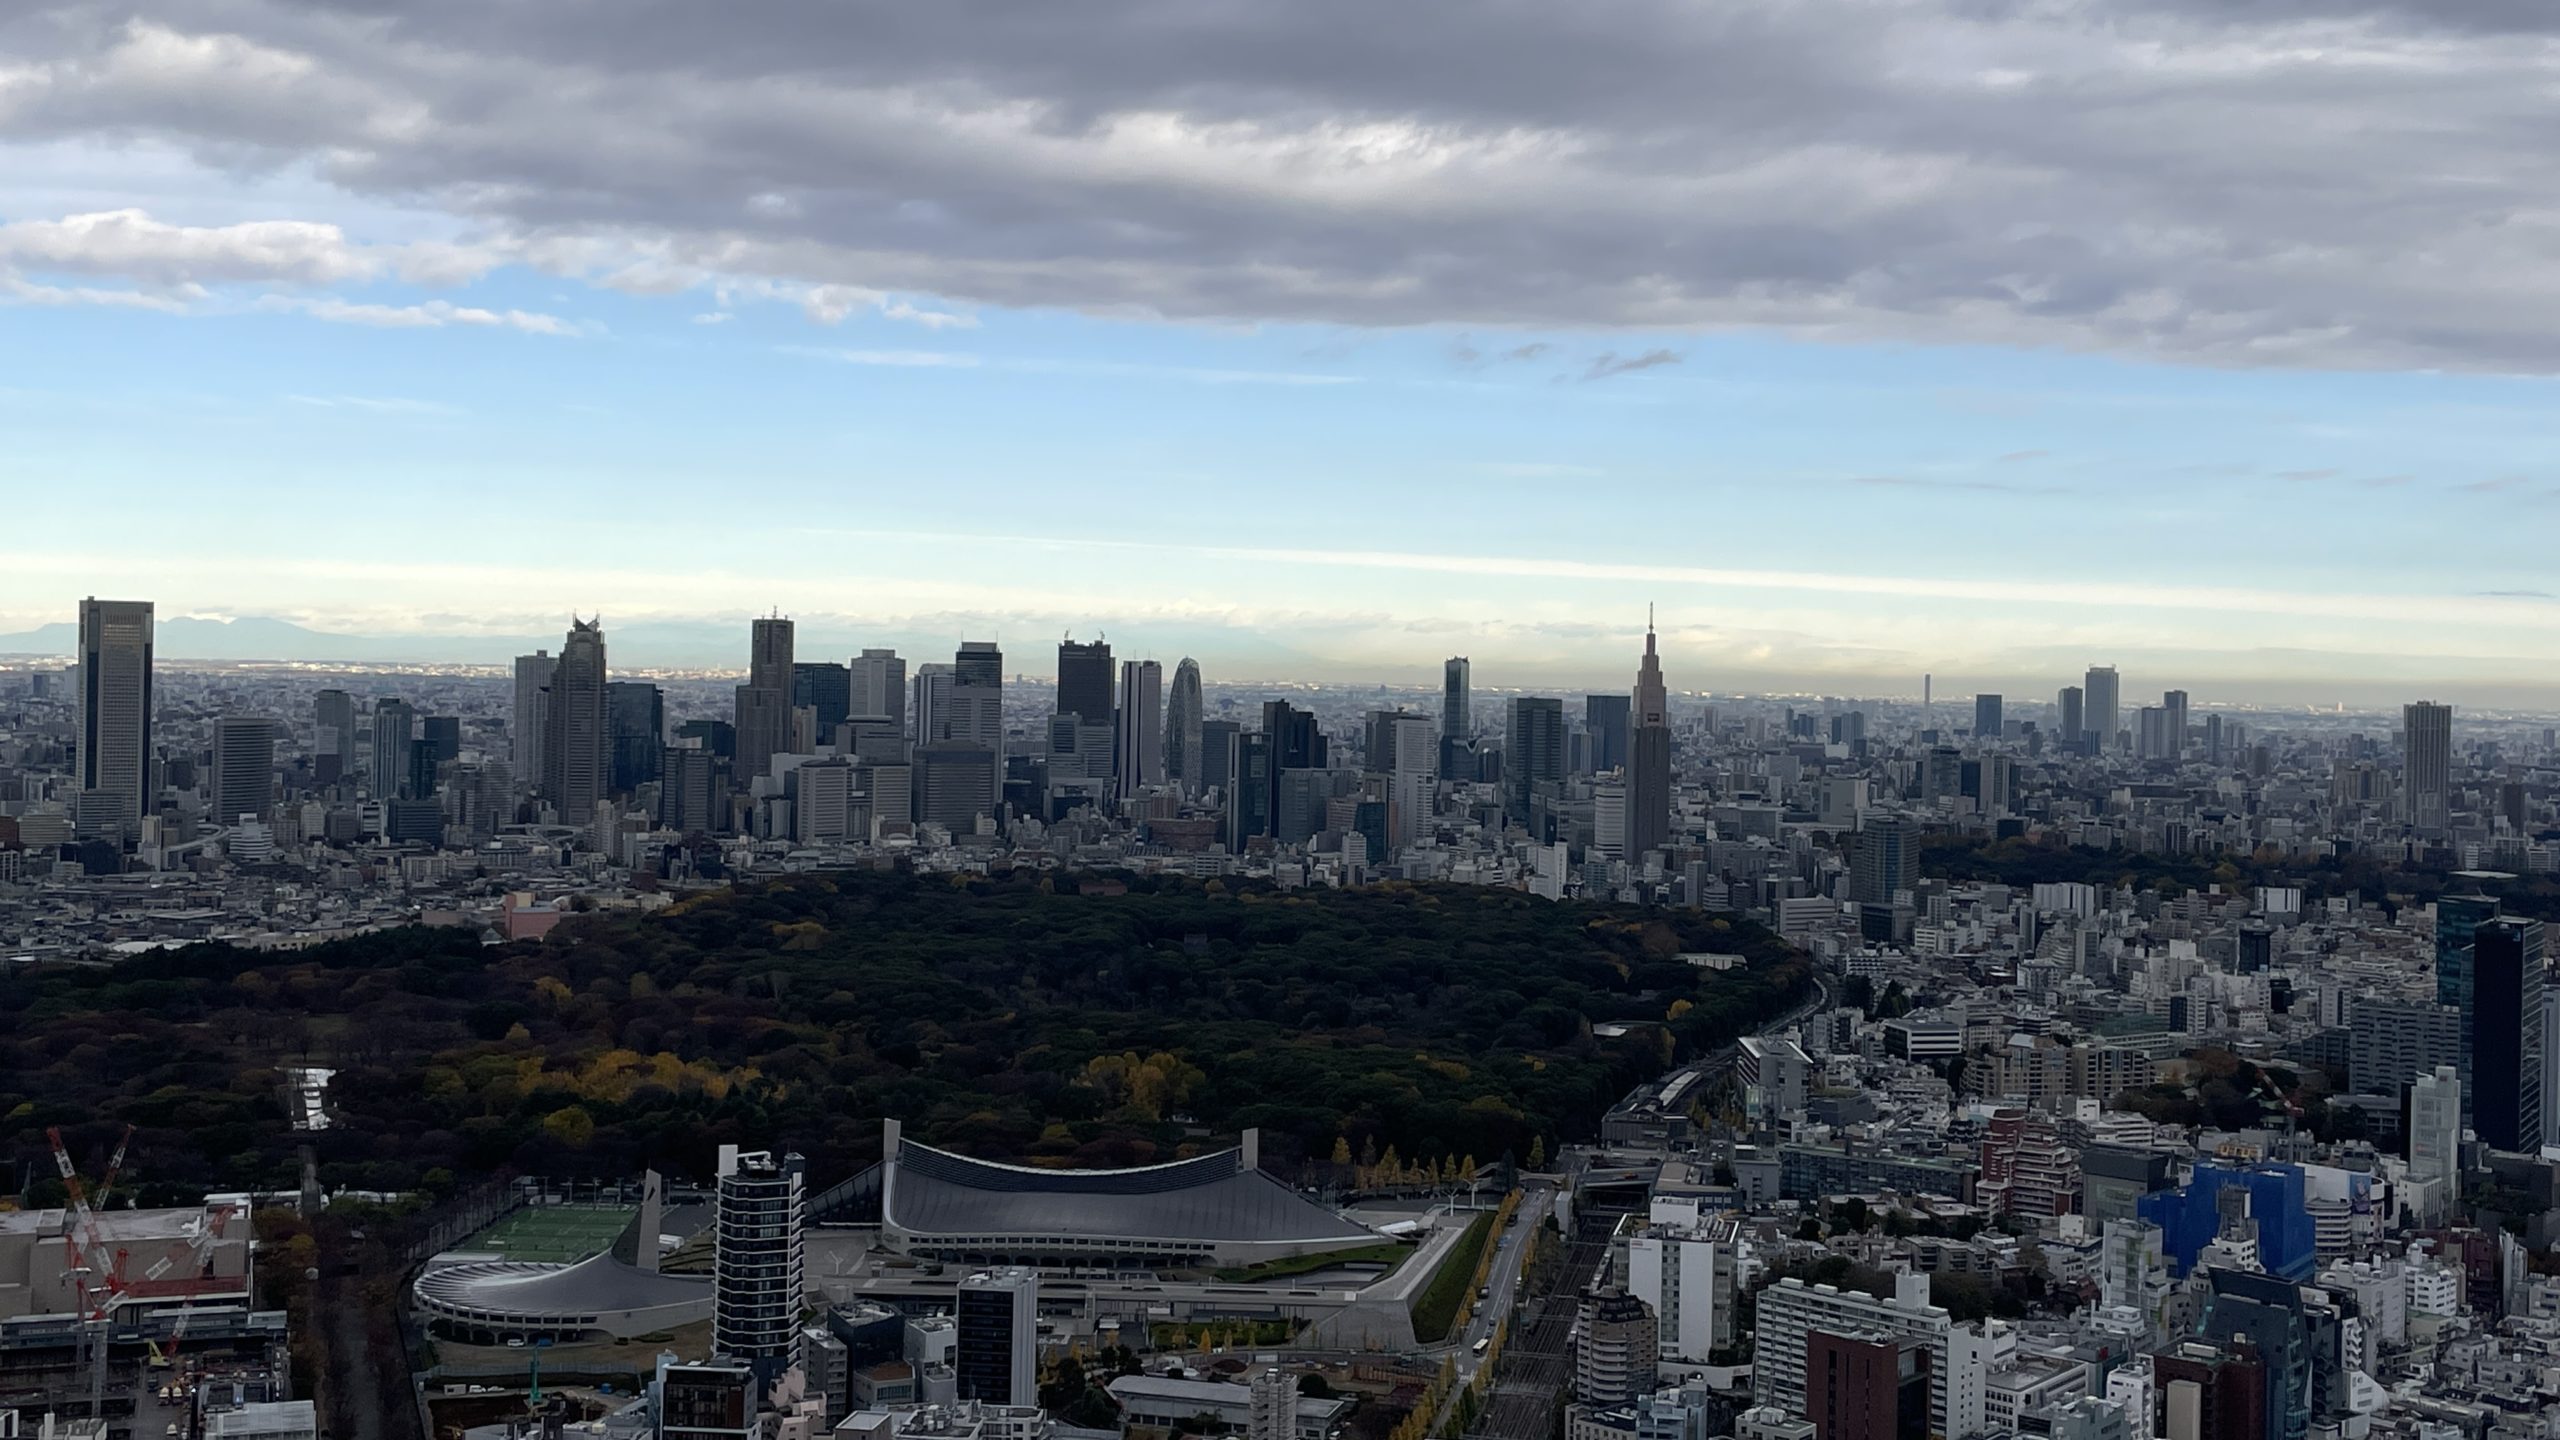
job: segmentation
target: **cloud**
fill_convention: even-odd
[[[980,356],[968,353],[912,350],[842,349],[785,346],[780,348],[784,353],[854,365],[902,368],[976,368],[983,362]]]
[[[295,221],[260,221],[214,227],[166,225],[139,209],[72,215],[59,220],[22,220],[0,225],[0,262],[47,272],[119,276],[160,286],[246,280],[325,285],[376,274],[386,262],[351,244],[336,225]]]
[[[516,309],[498,310],[454,304],[440,299],[405,305],[348,301],[334,296],[308,297],[271,295],[263,298],[255,308],[271,312],[303,314],[324,321],[384,328],[440,328],[451,326],[512,329],[523,333],[550,336],[569,336],[581,333],[578,326],[558,316]]]
[[[1622,357],[1614,353],[1605,353],[1591,361],[1580,377],[1586,382],[1682,363],[1684,357],[1681,353],[1666,349],[1654,349],[1635,355]]]
[[[2051,452],[2044,449],[2029,449],[2005,453],[1995,457],[1994,464],[2013,464],[2048,458]]]
[[[1579,464],[1547,462],[1495,462],[1484,467],[1492,473],[1509,478],[1537,479],[1548,478],[1573,479],[1599,478],[1607,472],[1597,467]]]
[[[2064,493],[2056,487],[2023,485],[1996,481],[1953,478],[1874,474],[1850,477],[1849,483],[1874,487],[1994,493],[2018,495],[2050,495]]]
[[[184,314],[200,296],[200,292],[186,290],[175,293],[160,293],[127,289],[45,284],[32,281],[5,269],[0,269],[0,303],[49,306],[101,306]]]
[[[2284,470],[2273,472],[2274,478],[2291,482],[2313,482],[2326,480],[2337,477],[2341,472],[2334,468],[2309,468]]]
[[[1023,374],[1172,380],[1208,384],[1250,384],[1295,387],[1326,387],[1358,383],[1359,377],[1315,372],[1261,371],[1069,359],[1025,358],[987,358],[974,353],[902,349],[847,349],[788,345],[777,347],[781,353],[857,365],[934,369],[984,369]]]
[[[341,395],[330,396],[291,394],[284,397],[288,403],[316,408],[349,410],[376,415],[399,415],[449,417],[466,413],[457,407],[438,402],[406,397],[388,397]]]
[[[1362,326],[1751,327],[1817,339],[2039,345],[2213,365],[2560,371],[2560,283],[2546,161],[2553,8],[2526,0],[1729,0],[1619,0],[1604,6],[1201,2],[1167,25],[1160,0],[1028,8],[977,0],[904,7],[768,6],[752,25],[683,0],[155,0],[143,22],[123,0],[54,0],[0,17],[0,141],[177,145],[205,166],[256,176],[306,172],[357,197],[439,212],[528,262],[633,288],[735,277],[917,297],[920,316],[994,306]],[[187,260],[328,269],[336,251],[284,235],[278,248]]]

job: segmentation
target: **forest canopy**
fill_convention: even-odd
[[[46,1203],[45,1127],[59,1124],[92,1174],[124,1124],[139,1127],[128,1172],[145,1201],[297,1183],[296,1143],[312,1143],[327,1187],[443,1191],[498,1172],[622,1176],[644,1165],[702,1177],[719,1143],[801,1150],[823,1184],[876,1159],[882,1117],[900,1117],[911,1137],[977,1155],[1049,1164],[1120,1165],[1172,1158],[1261,1126],[1267,1168],[1314,1176],[1343,1159],[1493,1160],[1587,1135],[1628,1086],[1772,1020],[1809,991],[1808,962],[1766,931],[1737,917],[1542,900],[1512,891],[1408,885],[1288,892],[1250,883],[1120,878],[1083,895],[1072,876],[942,877],[862,870],[690,895],[657,915],[579,915],[544,941],[485,947],[467,930],[406,928],[279,954],[202,944],[96,968],[45,966],[0,980],[0,1150]],[[283,1066],[333,1066],[329,1129],[296,1136],[282,1096]],[[1682,958],[1697,951],[1744,955],[1747,966],[1718,972]]]

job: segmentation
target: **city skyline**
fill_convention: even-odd
[[[1606,27],[1523,11],[1466,19],[1471,66],[1411,85],[1325,63],[1316,18],[1274,18],[1295,46],[1221,12],[1157,67],[1093,43],[1113,18],[1027,46],[925,19],[886,36],[813,10],[754,33],[707,26],[672,53],[642,24],[599,53],[528,17],[385,6],[374,28],[270,0],[173,0],[142,20],[83,1],[0,22],[15,71],[0,127],[0,318],[43,365],[0,386],[14,537],[0,543],[0,636],[57,622],[60,592],[158,594],[165,614],[265,615],[349,634],[534,636],[598,609],[625,628],[788,610],[902,643],[945,632],[1102,627],[1249,674],[1377,677],[1459,652],[1530,674],[1580,665],[1583,639],[1658,600],[1685,670],[1762,690],[1871,691],[1927,670],[2005,689],[2099,653],[2198,687],[2379,700],[2414,691],[2541,694],[2560,667],[2560,605],[2533,537],[2553,504],[2550,317],[2529,225],[2544,190],[2537,153],[2511,143],[2541,84],[2494,29],[2387,7],[2351,24],[2165,2],[2126,7],[1802,4],[1732,24],[1643,0]],[[2283,140],[2340,125],[2368,138],[2376,173],[2467,175],[2378,205]],[[767,145],[612,103],[617,80],[745,117]],[[450,56],[481,56],[543,102],[490,114],[451,87]],[[1440,13],[1364,17],[1386,44],[1434,54]],[[434,516],[483,544],[402,545]],[[122,502],[114,545],[88,538],[103,494]],[[629,133],[650,165],[585,137]]]

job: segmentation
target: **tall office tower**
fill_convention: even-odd
[[[912,755],[912,790],[915,819],[940,825],[955,836],[972,834],[979,816],[993,813],[991,796],[999,792],[1002,771],[995,755],[981,745],[958,740],[941,740],[917,746]]]
[[[102,601],[92,597],[82,600],[79,612],[80,675],[78,756],[84,812],[109,817],[119,840],[138,836],[142,819],[155,811],[152,743],[155,618],[154,602]]]
[[[2065,686],[2058,693],[2056,699],[2058,743],[2070,751],[2079,751],[2082,747],[2086,731],[2083,687]]]
[[[848,715],[885,717],[897,722],[900,733],[907,734],[906,662],[892,649],[865,649],[851,663],[851,690]]]
[[[1278,774],[1272,764],[1273,746],[1269,733],[1235,733],[1226,802],[1226,837],[1231,849],[1241,854],[1252,837],[1270,834],[1277,811]]]
[[[735,691],[737,754],[734,772],[742,792],[756,780],[768,776],[774,756],[789,753],[792,739],[792,687],[794,628],[792,621],[775,615],[752,621],[750,663],[747,682]]]
[[[732,722],[709,718],[696,718],[680,722],[675,728],[675,736],[678,743],[692,742],[723,760],[734,760],[736,755],[735,730]]]
[[[2491,1149],[2531,1155],[2538,1153],[2546,1134],[2541,1105],[2543,1086],[2543,993],[2546,984],[2543,922],[2503,917],[2483,922],[2472,935],[2473,1006],[2468,1025],[2472,1038],[2472,1068],[2464,1098],[2470,1102],[2473,1129]]]
[[[970,1274],[960,1284],[956,1303],[953,1365],[959,1399],[995,1405],[1037,1405],[1037,1343],[1038,1273],[1028,1267],[1010,1267]]]
[[[2414,1180],[2446,1179],[2458,1170],[2463,1107],[2460,1082],[2454,1066],[2440,1066],[2415,1078],[2409,1090],[2408,1157],[2410,1175]]]
[[[1162,669],[1158,661],[1123,662],[1120,678],[1120,697],[1115,739],[1117,794],[1125,800],[1146,787],[1163,783],[1165,776],[1163,747]]]
[[[787,691],[743,684],[734,691],[735,774],[742,792],[750,788],[755,780],[770,775],[774,756],[790,753],[792,714]]]
[[[2174,760],[2182,758],[2185,752],[2190,716],[2189,693],[2183,690],[2164,690],[2162,705],[2166,718],[2164,722],[2167,746],[2162,758]]]
[[[2199,1337],[2230,1351],[2248,1345],[2266,1366],[2266,1435],[2291,1437],[2309,1434],[2316,1414],[2337,1403],[2343,1412],[2343,1384],[2319,1384],[2322,1369],[2336,1373],[2334,1339],[2327,1348],[2315,1343],[2315,1331],[2337,1323],[2334,1309],[2315,1317],[2306,1301],[2324,1297],[2289,1278],[2216,1265],[2205,1272],[2209,1290],[2197,1330]]]
[[[2170,736],[2169,713],[2164,707],[2141,707],[2137,712],[2135,731],[2137,757],[2144,759],[2173,759],[2174,751]]]
[[[218,826],[231,826],[247,815],[264,821],[272,802],[275,747],[275,724],[266,717],[225,715],[216,720],[212,821]]]
[[[1881,1334],[1844,1335],[1818,1331],[1808,1335],[1806,1361],[1807,1419],[1813,1423],[1818,1440],[1925,1440],[1929,1433],[1931,1374],[1928,1347]]]
[[[389,698],[376,702],[373,716],[372,761],[368,784],[374,799],[384,800],[406,796],[412,772],[411,750],[414,743],[414,708],[401,699]]]
[[[2087,745],[2091,754],[2102,753],[2116,748],[2119,723],[2119,677],[2114,666],[2092,666],[2084,676],[2084,712],[2088,735],[2095,738]]]
[[[547,692],[558,663],[545,649],[514,660],[512,717],[510,722],[511,766],[516,784],[528,790],[539,789],[546,772],[541,745],[547,733]]]
[[[777,614],[751,621],[751,654],[747,684],[789,693],[795,657],[795,622]]]
[[[657,685],[644,682],[608,682],[607,689],[610,788],[613,793],[627,795],[645,783],[661,778],[661,753],[666,741],[663,693]]]
[[[574,616],[548,692],[542,793],[564,825],[585,826],[593,820],[597,802],[606,796],[610,774],[606,708],[607,658],[601,621],[578,621]]]
[[[1186,796],[1200,794],[1200,753],[1204,720],[1201,675],[1196,661],[1186,656],[1177,664],[1166,704],[1163,734],[1164,759],[1168,779],[1178,783]]]
[[[1974,716],[1972,733],[1976,739],[1995,739],[2001,738],[2003,723],[2003,699],[2000,694],[1978,693],[1975,697]]]
[[[328,784],[353,772],[357,737],[356,714],[353,698],[343,689],[330,688],[319,691],[315,698],[315,776],[321,784]]]
[[[2404,792],[2406,799],[2405,819],[2421,831],[2440,832],[2449,827],[2452,707],[2446,705],[2423,701],[2404,706],[2405,757]]]
[[[689,746],[670,746],[661,751],[658,820],[662,827],[682,834],[705,833],[721,828],[722,818],[718,812],[718,757],[708,749]]]
[[[1890,905],[1896,893],[1910,886],[1915,840],[1908,822],[1894,815],[1870,815],[1857,835],[1851,878],[1851,899],[1859,904]]]
[[[952,671],[950,738],[984,748],[992,758],[989,790],[985,800],[986,814],[1002,814],[1005,742],[1002,709],[1002,654],[996,642],[963,641],[955,654]],[[1110,724],[1110,715],[1095,717],[1095,723]]]
[[[1667,691],[1659,663],[1655,635],[1649,620],[1644,652],[1632,693],[1632,724],[1627,741],[1626,762],[1624,857],[1640,867],[1646,855],[1670,843],[1672,795],[1671,752]]]
[[[418,727],[419,745],[429,751],[439,764],[456,761],[460,758],[462,724],[459,716],[425,715],[420,717]]]
[[[997,641],[964,641],[957,647],[953,664],[955,684],[1000,690],[1003,683],[1003,656]]]
[[[1577,1319],[1579,1334],[1574,1361],[1575,1392],[1578,1402],[1596,1410],[1628,1405],[1653,1392],[1658,1363],[1659,1341],[1656,1317],[1644,1302],[1618,1288],[1586,1292],[1579,1300]]]
[[[792,704],[795,709],[807,708],[813,711],[817,737],[822,744],[832,739],[836,728],[851,714],[852,674],[848,666],[831,662],[798,662],[792,668]]]
[[[1267,802],[1264,814],[1266,828],[1261,833],[1274,833],[1281,810],[1281,798],[1287,772],[1323,768],[1326,764],[1326,744],[1312,712],[1299,710],[1284,700],[1266,701],[1263,710],[1263,734],[1268,746]]]
[[[2461,1017],[2457,1065],[2466,1122],[2474,1112],[2478,1096],[2474,1070],[2476,981],[2474,937],[2479,927],[2498,917],[2498,900],[2482,894],[2441,895],[2436,903],[2435,956],[2438,1004],[2454,1008]]]
[[[1109,644],[1101,640],[1085,643],[1062,640],[1057,653],[1056,713],[1077,715],[1090,724],[1111,724],[1115,713],[1113,661]]]
[[[1472,766],[1459,766],[1454,758],[1457,753],[1472,753],[1473,717],[1470,687],[1471,669],[1468,657],[1450,657],[1445,661],[1441,717],[1441,773],[1455,778],[1462,772],[1472,774]]]
[[[927,662],[916,667],[912,681],[913,740],[919,745],[950,739],[952,666],[941,662]]]
[[[1529,826],[1539,785],[1563,779],[1565,739],[1561,699],[1549,697],[1515,697],[1508,702],[1502,773],[1505,818],[1511,825]]]
[[[446,763],[439,760],[437,746],[422,736],[412,744],[409,751],[409,769],[402,793],[415,800],[436,800],[440,795],[440,782]]]
[[[1192,791],[1196,797],[1212,791],[1231,792],[1236,771],[1238,740],[1242,726],[1236,721],[1202,719],[1200,726],[1200,742],[1196,752],[1198,760],[1194,769]]]
[[[1585,772],[1598,774],[1621,769],[1628,764],[1629,733],[1632,725],[1632,701],[1628,694],[1595,694],[1586,696],[1584,725],[1587,742]]]
[[[741,1152],[733,1144],[719,1147],[714,1246],[714,1352],[748,1362],[768,1386],[792,1363],[804,1288],[803,1215],[803,1159],[795,1153],[777,1158],[769,1152]]]
[[[1428,716],[1397,712],[1386,717],[1378,733],[1386,748],[1384,769],[1387,775],[1387,845],[1384,852],[1370,857],[1381,863],[1429,830],[1435,813],[1437,744],[1437,728]]]

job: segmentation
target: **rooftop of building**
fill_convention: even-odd
[[[1324,1244],[1375,1240],[1376,1233],[1336,1214],[1247,1164],[1241,1148],[1168,1163],[1120,1170],[1038,1168],[977,1160],[901,1139],[883,1187],[883,1218],[896,1229],[927,1235],[1126,1237],[1172,1241]]]

